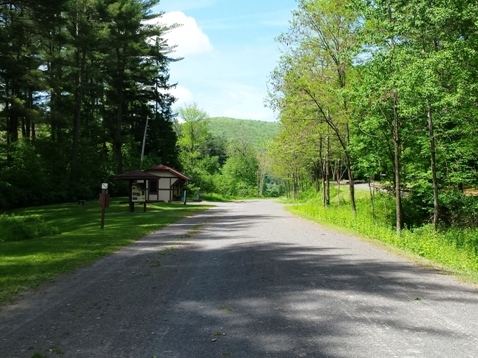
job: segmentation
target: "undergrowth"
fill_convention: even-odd
[[[59,231],[58,227],[54,226],[46,222],[40,215],[10,215],[2,214],[0,217],[0,242],[11,241],[21,241],[43,236],[57,234]]]
[[[335,200],[333,195],[330,206],[324,207],[318,193],[314,198],[290,206],[289,210],[294,213],[320,223],[346,229],[363,237],[380,241],[419,256],[468,276],[476,281],[478,277],[478,229],[445,228],[435,231],[432,225],[425,225],[420,227],[403,229],[399,236],[392,224],[394,216],[394,200],[385,195],[379,195],[375,197],[374,206],[375,215],[373,217],[371,203],[366,191],[359,194],[356,202],[357,212],[355,216],[352,212],[350,204],[344,194],[342,200]]]

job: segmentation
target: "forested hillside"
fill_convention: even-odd
[[[176,138],[172,125],[174,116],[170,107],[174,100],[165,90],[170,87],[169,78],[170,48],[163,37],[169,29],[151,24],[162,14],[152,13],[152,9],[160,0],[90,0],[86,1],[66,0],[34,1],[8,0],[0,2],[0,210],[21,206],[89,198],[97,195],[100,183],[123,171],[139,168],[145,129],[148,124],[144,155],[147,162],[177,165]]]
[[[207,119],[208,128],[213,136],[222,138],[229,142],[235,140],[242,140],[252,145],[253,147],[258,148],[264,147],[267,143],[271,142],[278,133],[279,124],[275,122],[269,122],[252,120],[228,118],[226,117],[213,117]]]
[[[276,196],[281,195],[283,187],[270,177],[270,159],[267,149],[277,133],[277,123],[265,122],[227,118],[210,118],[207,113],[196,105],[192,104],[179,108],[179,120],[175,122],[175,128],[178,138],[179,160],[184,171],[195,180],[189,184],[189,191],[197,194],[216,193],[228,197],[239,197]]]

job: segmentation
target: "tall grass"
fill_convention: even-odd
[[[200,199],[213,202],[226,202],[232,200],[233,200],[233,198],[226,196],[222,194],[214,193],[205,193],[201,195]]]
[[[289,207],[290,211],[298,215],[323,224],[343,229],[367,238],[380,241],[419,256],[446,267],[458,273],[462,273],[474,280],[478,280],[478,230],[472,229],[449,228],[435,231],[432,225],[427,225],[417,228],[402,230],[401,234],[397,235],[396,230],[392,225],[394,217],[394,201],[387,195],[377,195],[374,202],[375,210],[375,217],[372,216],[372,208],[368,192],[363,190],[357,190],[357,214],[353,214],[350,206],[349,197],[346,192],[341,192],[341,201],[337,196],[337,189],[332,190],[331,204],[328,208],[323,206],[319,195]]]

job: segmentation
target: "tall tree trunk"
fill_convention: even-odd
[[[375,214],[375,207],[374,198],[375,190],[372,186],[372,177],[369,177],[368,180],[369,192],[370,196],[371,208],[372,219],[374,222],[376,217]]]
[[[354,183],[351,160],[350,154],[349,154],[347,150],[345,153],[346,159],[347,171],[349,179],[349,188],[351,204],[351,208],[354,215],[356,214],[355,190]]]
[[[323,154],[322,156],[323,150],[323,139],[322,135],[320,135],[319,140],[319,157],[318,155],[319,161],[317,167],[318,167],[316,177],[316,192],[318,193],[320,190],[320,182],[322,179],[322,188],[325,188],[323,180]]]
[[[28,89],[28,101],[27,108],[25,108],[24,114],[22,118],[22,135],[24,138],[33,139],[31,136],[32,134],[32,126],[33,122],[32,118],[33,112],[33,91],[32,89]]]
[[[431,107],[427,98],[427,113],[428,125],[430,148],[430,155],[431,167],[433,190],[434,203],[434,207],[433,224],[436,231],[438,226],[439,214],[439,209],[438,186],[436,164],[436,149],[434,133],[434,128]]]
[[[70,184],[74,189],[76,186],[78,173],[79,153],[80,132],[81,118],[82,96],[82,76],[83,76],[82,72],[81,57],[79,47],[76,50],[75,58],[77,69],[75,81],[74,103],[73,124],[73,133],[72,144],[71,161]]]
[[[48,69],[50,80],[49,86],[51,87],[50,93],[50,117],[49,115],[50,123],[50,127],[51,141],[56,144],[60,144],[62,140],[61,132],[62,130],[60,123],[60,119],[61,107],[60,109],[61,96],[60,94],[62,91],[60,84],[64,82],[64,79],[62,77],[61,66],[57,63],[58,59],[53,59],[48,62]],[[60,56],[55,51],[54,45],[50,43],[49,48],[50,56]]]
[[[5,119],[6,123],[5,123],[7,131],[6,135],[6,139],[7,147],[9,147],[11,143],[10,124],[10,115],[9,115],[11,108],[11,104],[9,98],[9,82],[7,78],[5,81],[5,113],[7,113],[7,115]]]
[[[53,89],[50,93],[51,98],[50,101],[50,130],[51,138],[52,142],[57,143],[59,142],[59,128],[57,116],[57,109],[58,95]]]
[[[326,136],[325,152],[324,169],[323,171],[324,179],[323,205],[325,206],[329,206],[330,204],[330,176],[329,172],[330,164],[330,137],[328,133]]]
[[[75,98],[74,105],[73,126],[72,149],[71,156],[71,160],[70,183],[74,188],[77,181],[79,154],[80,129],[81,121],[81,75],[82,74],[78,73],[76,81]]]
[[[394,156],[394,176],[396,208],[396,228],[397,234],[400,234],[401,230],[403,226],[402,217],[402,211],[401,188],[401,176],[400,147],[401,143],[399,129],[400,124],[399,119],[397,108],[398,102],[397,95],[395,92],[394,96],[393,113],[393,134]]]
[[[117,173],[121,173],[123,170],[123,166],[122,143],[122,127],[123,109],[123,105],[122,103],[123,99],[123,95],[121,89],[118,94],[118,98],[116,115],[116,119],[114,137],[113,143],[115,159],[116,159],[116,169]]]
[[[293,199],[296,200],[298,199],[299,185],[298,175],[296,170],[294,170],[293,179]]]
[[[36,129],[35,122],[32,122],[31,125],[31,136],[32,140],[36,140]]]
[[[19,115],[19,111],[18,104],[16,104],[14,98],[16,98],[18,94],[18,87],[17,89],[15,85],[12,89],[11,94],[13,100],[11,101],[8,113],[9,117],[8,130],[8,136],[10,140],[11,143],[18,141],[18,137]]]
[[[357,211],[356,207],[355,194],[355,186],[353,174],[352,169],[352,159],[350,155],[349,149],[350,141],[350,132],[349,125],[347,122],[345,125],[345,143],[343,144],[343,148],[345,153],[346,159],[347,170],[349,182],[349,187],[351,206],[352,211],[355,217]],[[346,100],[344,100],[344,107],[347,112],[348,110],[348,105]]]
[[[125,72],[124,53],[122,53],[121,48],[116,48],[116,80],[115,82],[117,87],[116,90],[116,116],[113,139],[113,149],[116,162],[116,169],[117,173],[123,172],[122,136],[122,132],[124,104],[124,92],[123,88],[124,84]]]
[[[350,203],[353,214],[356,215],[355,189],[354,185],[354,181],[352,169],[352,159],[350,155],[349,148],[348,148],[350,141],[349,125],[347,123],[345,126],[345,134],[343,137],[340,133],[336,125],[330,117],[328,111],[326,117],[326,121],[330,128],[334,131],[339,142],[343,150],[345,155],[346,165],[349,182]]]

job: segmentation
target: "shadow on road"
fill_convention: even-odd
[[[339,234],[307,228],[318,235],[306,244],[294,237],[299,234],[288,226],[287,220],[293,220],[279,213],[239,214],[218,208],[181,221],[166,230],[156,233],[76,274],[72,280],[59,284],[47,294],[50,303],[37,299],[23,305],[0,325],[1,341],[0,356],[29,357],[36,351],[49,356],[86,357],[328,357],[406,356],[407,348],[418,356],[417,348],[439,349],[438,356],[454,351],[445,343],[451,341],[463,347],[476,341],[478,337],[448,325],[451,318],[441,316],[439,306],[446,303],[445,310],[456,308],[470,310],[470,319],[477,314],[470,309],[478,305],[476,291],[465,286],[450,287],[439,279],[436,271],[419,268],[404,261],[394,259],[384,260],[376,257],[374,249],[364,244],[370,255],[359,255],[343,240],[355,240]],[[262,233],[260,237],[252,235],[258,229]],[[7,324],[16,322],[8,333]],[[23,325],[19,320],[30,320]]]

